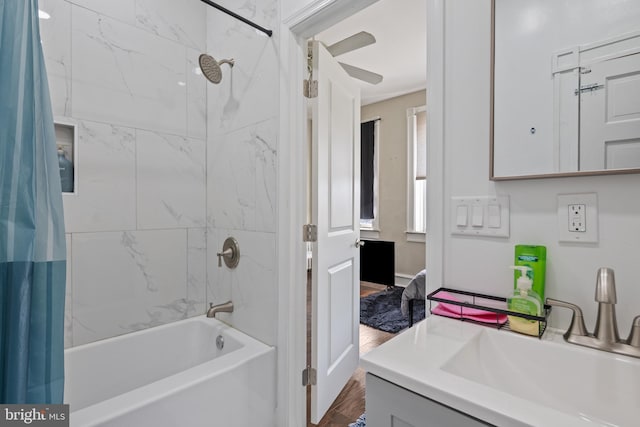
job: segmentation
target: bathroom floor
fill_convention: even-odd
[[[356,420],[365,411],[365,371],[359,367],[351,377],[341,392],[335,400],[319,424],[315,424],[309,423],[308,427],[345,427]],[[395,334],[385,332],[364,325],[360,325],[360,354],[363,354],[378,346],[392,338]],[[361,282],[360,291],[360,298],[380,291],[386,289],[386,286],[367,282]],[[310,410],[310,386],[307,389],[307,417],[309,420]],[[307,343],[307,362],[310,363],[310,340],[308,338]],[[309,337],[310,322],[308,322],[308,336]]]

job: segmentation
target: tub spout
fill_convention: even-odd
[[[234,308],[232,301],[227,301],[227,302],[217,305],[212,304],[214,303],[210,303],[210,307],[205,315],[210,318],[214,318],[216,314],[216,313],[223,312],[232,313]]]

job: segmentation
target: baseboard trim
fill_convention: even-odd
[[[398,286],[403,287],[407,287],[410,282],[413,278],[415,276],[401,273],[396,273],[395,276],[395,285]]]

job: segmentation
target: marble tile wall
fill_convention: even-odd
[[[220,315],[242,331],[270,345],[277,344],[278,294],[276,267],[276,210],[277,202],[276,185],[278,154],[278,35],[276,31],[271,38],[249,26],[213,9],[207,9],[207,52],[217,59],[235,58],[233,69],[224,65],[222,81],[216,85],[207,83],[207,259],[208,276],[207,293],[209,301],[220,303],[230,299],[234,302],[234,313]],[[222,0],[220,4],[266,28],[277,30],[278,22],[278,0],[256,0],[241,2]],[[241,252],[240,262],[236,269],[218,268],[215,255],[228,235],[238,239]]]
[[[78,140],[76,170],[78,177],[77,194],[64,196],[68,265],[65,322],[65,347],[74,346],[204,313],[207,303],[234,300],[235,312],[220,318],[258,339],[275,346],[277,338],[276,219],[276,186],[278,134],[278,35],[269,38],[250,27],[198,1],[154,0],[40,0],[40,8],[52,16],[39,22],[55,116],[73,120],[77,124]],[[222,5],[268,28],[278,29],[278,0],[222,1]],[[206,51],[217,59],[235,58],[234,68],[223,66],[223,81],[217,85],[206,82],[198,67],[198,56]],[[218,268],[216,254],[227,236],[233,236],[240,242],[241,258],[237,269]]]
[[[206,88],[204,79],[197,72],[197,56],[206,49],[206,7],[203,3],[166,0],[40,0],[40,8],[51,16],[39,21],[55,116],[69,119],[76,124],[78,142],[76,168],[78,183],[76,194],[63,196],[64,201],[68,264],[65,321],[65,346],[70,347],[203,313],[206,299],[206,134]]]

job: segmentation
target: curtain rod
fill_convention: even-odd
[[[200,0],[203,2],[241,21],[268,35],[270,38],[273,32],[235,13],[223,7],[216,3],[209,0]]]

